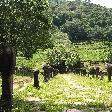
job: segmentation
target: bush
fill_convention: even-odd
[[[47,52],[48,62],[51,64],[58,65],[62,63],[62,62],[66,62],[65,63],[66,66],[71,65],[75,65],[73,64],[78,63],[76,62],[80,60],[78,53],[76,52],[74,47],[72,46],[65,47],[64,45],[60,44],[56,46],[52,49],[48,49]]]

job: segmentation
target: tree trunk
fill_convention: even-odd
[[[0,71],[2,75],[2,92],[0,104],[0,112],[9,111],[11,111],[13,103],[12,104],[13,96],[13,73],[15,68],[16,62],[16,58],[14,49],[10,47],[5,47],[1,49],[0,50],[3,52],[0,52]]]

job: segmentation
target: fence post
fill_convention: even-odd
[[[39,88],[39,80],[38,76],[39,74],[39,70],[34,70],[33,74],[34,76],[34,87]]]

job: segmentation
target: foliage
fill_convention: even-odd
[[[74,47],[75,45],[76,50],[78,53],[81,59],[81,60],[86,61],[90,60],[93,61],[106,61],[107,60],[107,56],[109,53],[108,54],[109,48],[109,47],[107,43],[109,42],[107,41],[103,41],[105,42],[99,41],[90,41],[88,42],[87,40],[86,42],[76,43],[74,43]]]
[[[34,69],[34,68],[38,68],[40,70],[42,68],[42,64],[46,61],[44,60],[48,60],[47,59],[46,51],[39,49],[38,49],[36,53],[32,55],[34,56],[31,58],[29,59],[31,60],[27,60],[24,56],[23,58],[23,54],[22,54],[16,58],[16,64],[17,62],[16,66],[23,66],[28,67]]]
[[[74,46],[69,46],[67,47],[61,44],[60,44],[56,46],[52,49],[48,49],[47,52],[48,62],[52,64],[58,65],[63,61],[65,61],[65,64],[68,65],[68,64],[72,65],[78,61],[79,60],[80,60],[79,56],[73,47]]]
[[[108,48],[107,52],[106,61],[112,63],[112,42],[110,41],[108,41],[104,44],[106,44]]]
[[[67,39],[68,39],[73,43],[85,42],[85,45],[87,43],[87,45],[85,49],[85,47],[79,50],[78,51],[79,54],[82,60],[100,60],[98,61],[105,60],[111,60],[112,56],[111,55],[111,50],[109,44],[105,45],[104,43],[108,43],[112,41],[112,33],[111,35],[112,29],[112,9],[110,8],[111,9],[102,6],[91,3],[90,0],[86,0],[84,1],[80,0],[76,0],[74,1],[67,1],[63,3],[56,5],[52,5],[50,6],[53,14],[53,24],[61,31],[60,34],[62,34],[61,32],[67,33],[68,35]],[[88,44],[89,43],[91,43],[91,41],[94,41],[94,47],[93,45],[91,49],[91,45]],[[97,48],[97,43],[99,43],[99,40],[102,45],[100,43],[100,48]],[[82,45],[79,45],[79,49],[81,46]],[[63,37],[62,35],[62,39],[63,41]],[[84,46],[83,44],[82,46]]]
[[[53,42],[53,45],[56,46],[59,44],[62,44],[66,46],[67,47],[71,45],[71,43],[67,34],[68,33],[64,33],[59,30],[55,28],[56,29],[52,30],[52,34],[51,38]]]
[[[68,1],[57,6],[51,6],[51,7],[53,14],[53,24],[57,26],[60,30],[61,27],[63,29],[61,31],[65,32],[69,35],[70,39],[72,42],[76,41],[93,40],[104,40],[112,39],[111,30],[112,30],[111,25],[112,27],[112,9],[109,9],[105,7],[91,3],[89,0],[81,1],[83,0],[76,0],[74,1]]]
[[[103,41],[105,42],[99,41],[88,41],[80,43],[75,43],[72,45],[70,44],[68,40],[66,40],[66,36],[64,35],[63,39],[61,38],[60,40],[60,35],[63,36],[63,33],[60,33],[56,32],[54,38],[54,44],[55,42],[53,49],[39,50],[36,52],[30,60],[26,60],[25,58],[21,57],[17,57],[17,66],[23,66],[23,65],[27,67],[27,66],[30,67],[35,68],[33,67],[41,68],[43,64],[48,62],[53,63],[58,63],[58,61],[62,60],[64,56],[64,60],[66,60],[66,65],[71,64],[73,64],[76,60],[75,56],[78,56],[75,54],[78,54],[79,60],[84,61],[90,61],[88,60],[95,61],[107,61],[112,62],[110,61],[112,58],[111,52],[111,48],[112,42],[110,42],[110,45],[108,41]],[[66,53],[68,57],[66,58],[65,59],[65,55]],[[56,38],[55,36],[57,36],[57,40]],[[60,54],[60,59],[59,57]],[[64,38],[65,36],[65,40]],[[59,37],[59,41],[58,39]],[[63,45],[60,45],[61,44]],[[59,53],[56,53],[57,52]],[[78,61],[78,58],[77,59]]]
[[[112,63],[112,50],[108,52],[107,59],[106,61],[110,63]]]
[[[62,27],[62,31],[67,33],[68,34],[71,41],[72,42],[80,40],[87,40],[87,33],[84,28],[81,21],[77,19],[74,21],[75,20],[71,21],[67,21]]]
[[[50,40],[50,30],[51,22],[48,12],[48,7],[47,0],[9,0],[3,1],[4,0],[0,1],[0,11],[1,9],[0,18],[0,45],[3,46],[12,46],[18,49],[24,53],[25,54],[31,53],[28,56],[34,52],[35,52],[37,48],[43,48],[48,47]]]

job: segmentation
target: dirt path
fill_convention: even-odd
[[[16,80],[14,80],[13,87],[14,90],[21,91],[25,89],[29,84],[33,84],[33,82],[32,78],[26,77],[24,78],[20,77],[16,77]]]
[[[71,78],[74,76],[67,74],[68,75],[65,74],[61,76],[64,78],[64,79],[68,84],[69,85],[73,88],[81,91],[82,89],[82,91],[87,90],[92,88],[87,87],[84,87],[79,84],[74,80]]]
[[[78,81],[73,79],[74,76],[70,74],[64,74],[60,76],[62,76],[62,77],[67,83],[70,87],[70,89],[71,87],[73,91],[78,91],[78,94],[74,97],[78,97],[78,96],[86,99],[86,103],[87,101],[89,102],[87,103],[91,102],[95,102],[95,101],[92,97],[90,98],[89,99],[88,94],[85,93],[87,93],[91,90],[93,90],[97,92],[98,90],[95,89],[97,88],[93,88],[81,85],[82,84],[78,83]],[[106,110],[99,109],[101,110],[99,111],[96,109],[98,108],[94,109],[96,108],[89,108],[90,110],[90,112],[94,111],[92,112],[94,112],[98,111],[96,112],[110,112],[108,107]],[[79,104],[77,105],[83,105],[83,102],[74,102],[75,105]],[[88,108],[87,110],[85,109],[84,108],[83,112],[87,112]],[[98,99],[101,94],[98,94],[97,93],[98,97]],[[96,97],[97,99],[97,96],[95,96]],[[85,102],[85,106],[86,104]]]
[[[87,95],[88,91],[92,88],[86,87],[84,86],[79,84],[78,82],[73,79],[73,75],[69,74],[63,74],[65,75],[61,75],[63,79],[64,79],[71,89],[71,91],[66,91],[66,95],[65,93],[66,97],[70,98],[69,97],[70,95],[73,99],[75,97],[76,99],[76,97],[80,99],[81,97],[81,99],[85,99],[86,97],[86,100],[91,101],[93,101],[93,99],[89,99],[88,97],[88,93]],[[85,103],[83,102],[77,101],[73,103],[76,105],[82,105]],[[71,92],[73,93],[70,93]]]

